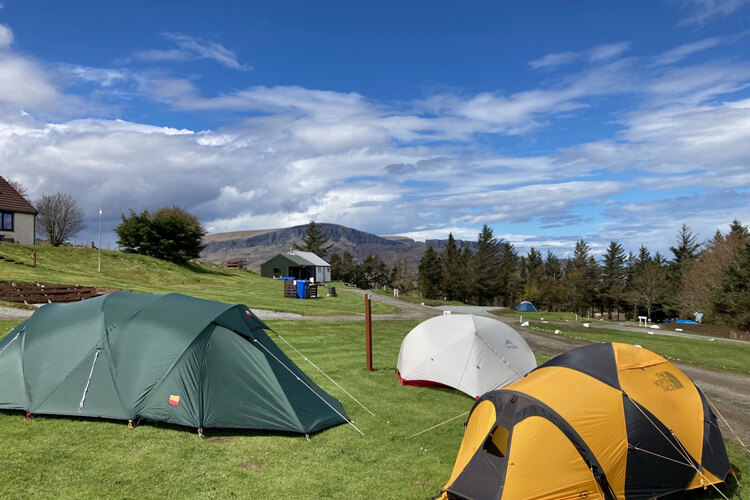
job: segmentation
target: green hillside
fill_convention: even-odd
[[[323,288],[320,294],[322,298],[313,301],[283,298],[283,283],[246,270],[226,270],[213,265],[195,264],[181,266],[149,257],[113,251],[101,251],[102,273],[97,272],[98,254],[97,250],[68,247],[30,246],[0,243],[0,280],[57,284],[74,284],[137,291],[147,293],[169,293],[176,292],[207,299],[247,305],[251,308],[290,312],[308,315],[349,315],[364,314],[364,306],[361,298],[349,293],[338,293],[338,297],[328,297]],[[392,313],[398,311],[394,306],[373,302],[372,309],[374,314]],[[32,268],[32,252],[35,248],[37,252],[37,266]]]

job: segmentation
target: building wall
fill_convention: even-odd
[[[331,267],[323,266],[317,266],[315,269],[315,281],[320,283],[331,282]]]
[[[292,261],[282,255],[278,255],[261,265],[261,276],[270,278],[274,277],[274,268],[278,268],[281,270],[281,274],[276,274],[275,277],[285,276],[289,276],[289,267],[297,265]]]
[[[13,231],[0,231],[0,233],[7,238],[12,238],[17,243],[33,245],[35,242],[35,229],[34,225],[35,217],[33,214],[22,213],[14,212]]]

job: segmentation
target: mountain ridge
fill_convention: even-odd
[[[201,253],[201,258],[205,261],[219,263],[224,259],[237,258],[248,258],[248,269],[258,271],[262,263],[279,253],[289,252],[295,242],[300,242],[305,235],[307,224],[283,228],[237,231],[207,235],[203,240],[205,247]],[[338,224],[318,223],[324,233],[329,237],[333,247],[329,250],[328,257],[334,253],[341,255],[346,251],[350,252],[359,263],[372,253],[391,266],[398,256],[404,256],[408,263],[416,266],[429,245],[441,251],[448,240],[428,240],[421,242],[405,236],[380,236]],[[459,248],[466,246],[476,250],[476,243],[456,239],[456,243]]]

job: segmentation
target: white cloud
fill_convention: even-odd
[[[0,102],[11,104],[26,108],[33,109],[53,103],[60,97],[59,93],[49,81],[43,69],[32,61],[9,54],[0,54]]]
[[[80,65],[60,64],[57,66],[58,70],[64,74],[69,75],[78,80],[88,83],[93,83],[105,88],[110,88],[131,78],[130,72],[122,69],[102,68],[94,68]]]
[[[621,42],[619,43],[609,44],[597,46],[589,50],[588,54],[588,59],[593,62],[597,62],[619,57],[624,52],[628,50],[630,46],[630,42]]]
[[[548,79],[544,84],[510,94],[491,89],[473,94],[444,94],[409,103],[376,102],[363,94],[292,86],[254,86],[209,96],[202,95],[199,77],[190,79],[163,72],[55,64],[53,72],[32,60],[8,53],[0,55],[0,163],[9,177],[23,177],[33,197],[45,191],[73,192],[92,216],[103,203],[110,228],[119,223],[119,213],[177,203],[198,214],[210,232],[279,227],[316,220],[339,223],[378,233],[444,238],[450,230],[456,237],[475,239],[478,225],[530,223],[561,235],[532,237],[516,230],[499,232],[521,248],[547,246],[565,251],[581,236],[591,237],[593,246],[614,235],[636,248],[643,233],[656,237],[647,224],[673,237],[668,218],[650,214],[650,210],[670,209],[675,193],[722,192],[723,196],[685,197],[679,202],[722,207],[709,210],[711,223],[721,217],[750,219],[747,207],[725,187],[749,189],[750,102],[730,95],[750,82],[750,68],[739,62],[684,67],[639,65],[635,58],[620,58],[628,43],[600,46],[575,54],[586,69]],[[202,131],[121,120],[40,117],[35,109],[50,110],[74,99],[60,90],[70,81],[92,83],[100,93],[128,90],[130,99],[147,98],[180,112],[235,112],[227,126]],[[608,125],[620,131],[602,140],[558,150],[533,146],[532,130],[578,122],[579,112],[613,96],[627,96],[630,108],[607,115]],[[523,135],[530,153],[517,157],[483,139],[491,135]],[[177,54],[237,62],[235,55],[200,51],[185,40],[173,39]],[[684,57],[703,48],[679,46],[664,59]],[[623,202],[630,194],[643,192],[659,200]],[[674,212],[694,222],[696,213],[685,210]],[[606,213],[619,227],[607,224],[598,214]],[[80,101],[84,114],[92,98]],[[21,107],[32,112],[23,117]]]
[[[563,52],[561,53],[551,53],[546,55],[539,59],[534,60],[529,63],[532,69],[536,69],[564,65],[571,63],[579,59],[581,54],[576,52]]]
[[[12,31],[7,25],[0,24],[0,50],[5,50],[9,49],[12,44],[14,40],[14,36]]]
[[[598,45],[586,51],[580,52],[567,51],[569,52],[551,53],[546,55],[529,63],[532,69],[549,68],[553,68],[565,65],[582,60],[586,60],[591,63],[596,63],[619,57],[630,48],[630,42],[621,42],[610,44]]]
[[[163,33],[162,36],[167,40],[175,44],[178,48],[166,49],[156,49],[137,51],[132,54],[132,59],[146,62],[169,61],[187,61],[201,59],[213,60],[228,68],[245,71],[254,69],[252,67],[239,62],[236,54],[219,43],[179,33]]]
[[[680,25],[688,25],[701,26],[717,18],[729,15],[734,13],[742,7],[750,3],[748,0],[683,0],[680,5],[688,11],[688,15],[680,21]]]
[[[680,61],[692,54],[712,48],[720,44],[722,39],[718,37],[712,37],[685,44],[670,50],[664,52],[655,58],[655,64],[660,65],[672,64]]]

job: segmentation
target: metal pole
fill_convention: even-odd
[[[100,217],[99,234],[98,256],[98,272],[101,272],[101,244],[102,222],[102,217],[103,211],[100,207],[99,213]]]
[[[369,294],[365,294],[364,297],[365,297],[366,333],[366,371],[373,371],[372,364],[372,336],[371,313],[371,306]]]

